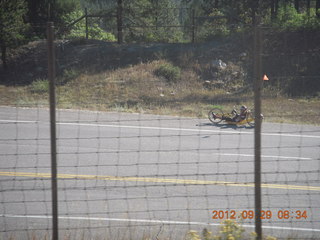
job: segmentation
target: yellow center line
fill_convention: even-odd
[[[237,187],[254,187],[254,183],[239,183],[235,182],[215,181],[203,180],[181,179],[159,178],[137,177],[122,177],[112,176],[90,175],[68,174],[58,174],[57,177],[59,179],[79,179],[98,180],[119,181],[136,182],[159,183],[168,183],[186,185],[219,185]],[[277,184],[261,184],[261,188],[278,189],[297,190],[316,191],[320,191],[320,187],[314,186],[293,185]],[[0,176],[28,177],[35,178],[51,178],[51,173],[41,173],[19,172],[0,172]]]

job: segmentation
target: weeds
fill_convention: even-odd
[[[181,75],[181,71],[179,67],[173,66],[173,65],[169,63],[164,63],[166,64],[162,64],[157,68],[155,70],[155,75],[159,77],[164,77],[167,81],[169,83],[175,83],[180,79]]]
[[[206,118],[209,110],[214,107],[219,107],[225,112],[231,111],[235,105],[246,105],[252,109],[253,103],[253,94],[251,90],[235,94],[228,93],[229,89],[219,88],[207,88],[204,81],[193,68],[179,69],[163,59],[150,62],[133,65],[92,75],[80,73],[71,69],[65,72],[62,78],[63,83],[56,86],[57,107],[106,111],[134,112]],[[319,124],[318,115],[320,109],[319,98],[308,98],[290,99],[280,94],[272,88],[265,86],[263,92],[265,96],[262,100],[262,111],[265,117],[265,121],[274,122],[279,122]],[[0,102],[5,105],[26,106],[46,106],[48,102],[48,88],[49,84],[46,79],[38,79],[28,86],[0,86]],[[160,74],[158,69],[168,69]]]
[[[64,69],[63,75],[60,77],[59,82],[60,84],[64,84],[70,81],[75,79],[80,75],[78,71],[74,69],[66,69],[65,71]]]
[[[30,87],[30,91],[33,93],[41,94],[46,93],[48,93],[49,89],[49,81],[45,79],[39,79],[31,83]]]
[[[203,230],[201,236],[200,235],[197,231],[191,230],[188,232],[185,239],[188,240],[243,240],[248,239],[255,240],[257,235],[253,232],[251,233],[249,237],[245,235],[245,229],[239,224],[235,221],[229,219],[222,222],[219,228],[219,231],[217,235],[213,235],[213,233],[209,231],[205,227]],[[265,240],[277,240],[277,238],[271,236],[267,236],[262,238]]]

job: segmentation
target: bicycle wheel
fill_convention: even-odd
[[[216,124],[222,121],[223,111],[221,109],[217,108],[214,108],[210,110],[208,114],[208,117],[211,122],[215,124]]]
[[[255,117],[254,110],[251,110],[247,113],[246,120],[249,125],[249,126],[254,127],[255,125]]]

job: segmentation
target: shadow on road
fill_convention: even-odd
[[[198,126],[212,126],[217,127],[223,129],[254,129],[254,127],[245,125],[228,124],[224,123],[219,123],[215,124],[211,123],[203,123],[195,125]]]

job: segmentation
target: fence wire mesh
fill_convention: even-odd
[[[216,41],[193,44],[116,44],[93,40],[55,40],[57,80],[56,89],[57,104],[58,190],[59,233],[61,239],[187,239],[198,233],[227,236],[233,222],[223,223],[227,218],[234,221],[245,229],[242,239],[248,239],[254,230],[254,128],[248,124],[212,123],[206,118],[210,109],[215,108],[228,113],[244,104],[253,111],[252,72],[252,31],[237,34],[227,41]],[[289,33],[274,34],[273,29],[262,28],[263,38],[262,69],[269,79],[263,83],[262,111],[264,115],[262,130],[262,233],[282,239],[319,239],[320,155],[319,100],[316,95],[319,91],[315,63],[319,62],[319,50],[315,43],[318,36],[307,38],[303,46]],[[52,231],[50,136],[48,93],[48,82],[45,78],[46,68],[46,42],[39,41],[22,48],[20,57],[26,62],[16,66],[13,58],[10,71],[2,75],[8,80],[1,87],[0,127],[1,165],[0,180],[1,198],[0,236],[4,239],[49,239]]]

